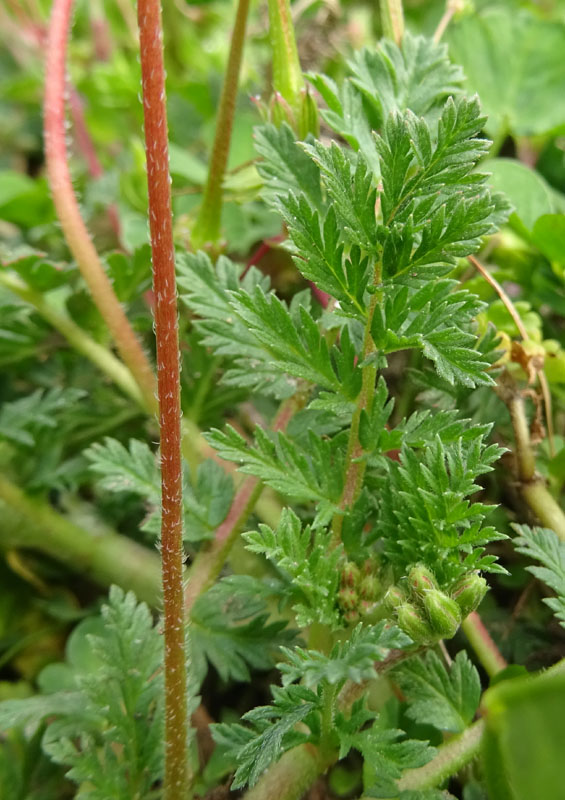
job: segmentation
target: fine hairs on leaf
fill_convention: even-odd
[[[544,598],[544,602],[551,608],[563,627],[565,627],[565,544],[561,541],[553,530],[544,528],[531,528],[525,525],[514,524],[513,528],[518,535],[514,540],[516,550],[531,559],[540,562],[542,566],[527,566],[528,571],[548,586],[556,593],[556,597],[550,597]]]
[[[146,605],[137,603],[132,593],[125,594],[119,587],[111,587],[108,603],[102,608],[103,634],[89,639],[90,659],[96,659],[92,670],[85,664],[73,673],[69,690],[21,700],[13,700],[0,706],[0,727],[37,723],[47,715],[55,718],[45,730],[42,741],[43,750],[56,762],[64,766],[70,779],[80,785],[89,782],[81,794],[91,800],[108,800],[109,796],[121,800],[130,800],[137,791],[140,797],[146,797],[156,780],[161,779],[163,770],[162,640]]]
[[[301,274],[331,296],[334,305],[320,318],[307,302],[285,304],[260,280],[247,274],[243,280],[225,258],[219,266],[221,290],[214,284],[208,264],[199,255],[203,273],[186,279],[187,299],[208,342],[243,368],[256,369],[256,388],[269,394],[264,370],[307,387],[307,431],[297,424],[274,436],[257,425],[251,442],[232,427],[206,435],[218,454],[279,492],[287,502],[276,530],[264,524],[244,534],[247,549],[268,559],[281,582],[280,601],[300,627],[323,631],[324,648],[283,647],[282,688],[272,687],[274,702],[243,716],[251,726],[221,724],[213,734],[236,770],[233,788],[256,783],[262,773],[287,750],[307,741],[342,759],[354,747],[365,759],[364,787],[368,796],[397,797],[397,780],[406,769],[418,769],[435,755],[426,741],[413,740],[365,708],[362,697],[342,710],[337,697],[345,684],[359,685],[376,677],[380,660],[453,636],[463,618],[478,605],[487,587],[479,572],[504,572],[494,555],[484,552],[489,543],[506,537],[484,522],[493,507],[474,498],[503,449],[489,442],[490,426],[462,420],[454,410],[420,411],[390,427],[394,404],[384,371],[392,354],[406,349],[420,352],[439,380],[465,391],[493,384],[489,346],[480,347],[474,321],[485,305],[450,276],[459,259],[476,251],[505,215],[505,202],[491,192],[477,167],[490,145],[481,135],[485,122],[477,99],[462,96],[460,70],[449,65],[444,47],[407,35],[401,49],[387,42],[373,55],[364,51],[351,64],[352,75],[339,88],[327,79],[312,78],[328,105],[326,119],[349,143],[294,142],[289,126],[264,125],[254,133],[266,201],[284,218],[288,232],[287,248]],[[441,730],[460,733],[469,725],[477,708],[480,686],[477,672],[463,653],[448,671],[431,651],[423,661],[416,655],[393,675],[408,699],[408,717],[420,723],[428,717]]]
[[[454,654],[459,628],[478,630],[476,612],[488,589],[486,576],[503,574],[504,521],[497,512],[494,467],[510,439],[506,428],[494,431],[486,394],[518,365],[509,352],[502,368],[486,290],[468,278],[468,255],[507,246],[506,233],[489,240],[509,216],[510,206],[488,183],[486,122],[478,96],[465,96],[463,71],[449,60],[447,46],[406,31],[398,45],[385,39],[334,68],[339,81],[322,74],[306,76],[316,93],[298,89],[293,109],[276,94],[253,134],[256,158],[233,170],[213,191],[235,200],[211,213],[215,235],[206,252],[186,252],[204,233],[182,228],[193,212],[192,137],[174,151],[190,186],[174,184],[175,230],[169,186],[163,64],[142,58],[152,254],[144,240],[104,258],[119,298],[149,342],[151,303],[157,315],[161,438],[155,445],[155,419],[131,417],[126,398],[107,403],[125,416],[95,421],[69,444],[78,497],[50,490],[45,513],[72,524],[91,500],[92,547],[79,566],[88,576],[100,542],[141,538],[163,557],[163,620],[114,585],[100,614],[87,614],[69,636],[65,663],[51,663],[39,674],[40,695],[0,702],[0,727],[37,740],[37,747],[75,786],[80,800],[174,800],[249,790],[252,800],[287,800],[304,796],[324,771],[331,795],[414,800],[446,800],[448,781],[475,757],[470,750],[446,770],[442,758],[488,721],[474,721],[481,699],[481,675],[464,650]],[[71,419],[70,409],[87,397],[93,380],[79,372],[87,389],[60,389],[41,372],[44,387],[25,396],[16,388],[0,409],[0,455],[9,469]],[[556,593],[545,601],[565,627],[565,550],[551,530],[515,526],[517,551],[538,563],[526,568]],[[96,348],[108,333],[72,306],[68,276],[78,277],[33,253],[10,265],[10,273],[36,293],[54,293],[93,333]],[[11,355],[3,341],[16,340],[11,357],[20,370],[44,332],[23,306],[7,302],[0,286],[0,364]],[[189,105],[208,131],[201,99],[188,98],[185,85],[170,99],[173,131]],[[140,3],[144,51],[161,44],[159,19],[148,31],[145,8],[159,17],[159,3]],[[37,586],[33,553],[28,565],[17,551],[9,555],[19,578]],[[165,41],[171,43],[170,64],[184,63],[173,18],[165,18]],[[56,618],[64,601],[46,593],[38,612]],[[560,260],[540,266],[535,279],[551,284]],[[279,16],[288,11],[287,44],[294,39],[288,0],[272,0]],[[531,232],[520,265],[533,263]],[[157,265],[153,292],[148,294],[149,261]],[[321,137],[302,132],[319,130],[317,101],[326,126]],[[77,619],[73,593],[63,611]],[[199,12],[195,29],[204,31],[210,20]],[[109,517],[118,531],[98,534]],[[30,691],[22,653],[22,691]],[[219,244],[220,221],[226,229],[226,248]],[[198,737],[185,733],[192,714]],[[180,382],[184,417],[181,458]],[[109,61],[93,70],[101,82]],[[216,749],[210,757],[208,718]],[[230,233],[244,222],[241,242]],[[181,308],[176,314],[175,270]],[[471,800],[470,780],[460,791]],[[209,51],[208,33],[198,54]],[[61,369],[73,367],[65,352]],[[255,255],[242,240],[259,245]]]

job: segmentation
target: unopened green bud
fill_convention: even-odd
[[[379,568],[380,564],[378,558],[374,557],[369,557],[363,564],[362,571],[364,575],[371,575],[376,574]]]
[[[383,601],[385,607],[389,612],[393,612],[401,605],[406,602],[407,599],[404,591],[396,585],[391,585],[388,589],[384,596]]]
[[[358,585],[360,578],[360,571],[354,562],[346,562],[342,570],[341,577],[341,586],[353,588]]]
[[[463,618],[466,617],[479,606],[488,589],[488,585],[485,579],[476,572],[472,572],[459,579],[452,589],[451,594],[452,599],[455,600],[460,609]]]
[[[275,92],[272,96],[270,101],[269,108],[271,121],[276,127],[280,127],[284,121],[291,126],[296,131],[296,121],[295,116],[289,104],[285,99],[280,92]]]
[[[421,564],[417,564],[411,569],[408,576],[408,581],[409,585],[414,592],[422,597],[425,592],[432,590],[437,590],[438,586],[432,573],[428,568]]]
[[[346,611],[349,611],[357,608],[359,601],[359,597],[357,593],[353,588],[345,587],[338,592],[338,600],[340,607]]]
[[[419,612],[414,604],[410,603],[404,603],[397,607],[397,617],[399,627],[417,644],[430,644],[437,638],[428,622]]]
[[[374,601],[378,597],[380,590],[380,581],[373,575],[365,575],[362,579],[359,585],[359,592],[360,596],[363,600]]]
[[[300,138],[304,140],[310,132],[314,137],[319,137],[319,117],[317,104],[309,88],[303,88],[300,92],[298,103],[299,104],[298,125],[298,133]]]
[[[459,606],[455,601],[439,590],[431,590],[426,593],[423,599],[423,603],[433,629],[442,638],[452,638],[457,631],[461,622],[461,612]]]
[[[375,602],[371,600],[361,600],[359,604],[359,609],[361,616],[367,616],[371,614],[374,610],[376,606]]]
[[[356,609],[352,609],[345,612],[344,617],[347,623],[354,624],[359,621],[359,613]]]

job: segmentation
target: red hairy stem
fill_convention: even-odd
[[[162,562],[165,654],[165,769],[164,800],[186,800],[190,785],[187,744],[188,723],[187,706],[187,677],[185,653],[185,619],[183,595],[182,491],[179,354],[177,305],[168,148],[168,139],[160,0],[138,0],[138,11],[148,184],[149,212],[153,270],[161,458],[162,506],[161,546]]]
[[[73,189],[67,154],[65,124],[66,64],[66,54],[71,22],[72,0],[54,0],[50,20],[46,49],[46,69],[44,111],[44,131],[47,172],[55,206],[67,244],[77,263],[97,307],[105,321],[123,360],[130,370],[142,391],[145,404],[150,411],[156,410],[154,373],[140,343],[132,328],[105,272],[81,215],[77,199]]]

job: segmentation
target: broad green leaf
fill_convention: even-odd
[[[447,37],[452,55],[457,62],[462,65],[470,88],[478,93],[488,118],[487,131],[495,137],[508,132],[521,136],[541,134],[565,125],[562,88],[565,82],[565,64],[562,55],[565,50],[565,24],[556,20],[542,19],[531,11],[509,6],[488,7],[478,13],[470,14],[451,24]]]
[[[486,734],[483,738],[482,753],[489,795],[498,800],[531,800],[538,797],[544,800],[561,800],[563,795],[562,745],[565,740],[565,675],[561,664],[559,669],[553,669],[542,675],[505,681],[488,690],[483,697],[482,708],[486,723]]]
[[[495,158],[487,161],[485,166],[491,174],[489,181],[495,190],[505,193],[515,209],[510,221],[517,225],[519,232],[532,231],[537,219],[543,215],[552,214],[554,207],[550,187],[540,175],[529,167],[515,160],[503,158]]]
[[[565,265],[565,215],[561,214],[544,214],[538,217],[534,225],[531,238],[533,242],[538,248],[550,261],[561,265]]]

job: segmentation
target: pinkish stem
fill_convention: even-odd
[[[155,320],[161,456],[162,508],[161,542],[165,653],[165,762],[164,800],[186,800],[190,792],[190,782],[187,742],[188,726],[187,701],[187,676],[185,650],[185,620],[183,590],[182,487],[178,320],[168,147],[168,138],[160,0],[138,0],[138,8],[149,205],[149,218],[153,266],[153,286],[155,297]]]
[[[72,118],[77,145],[86,161],[89,173],[93,178],[97,180],[101,178],[103,174],[103,170],[97,155],[85,121],[83,106],[80,96],[74,87],[70,85],[69,94],[69,106]],[[112,204],[107,207],[107,214],[112,228],[118,240],[121,238],[121,226],[116,205]]]
[[[54,0],[51,15],[46,48],[46,69],[44,111],[44,130],[47,171],[54,202],[65,238],[97,307],[104,319],[122,357],[141,389],[147,410],[156,411],[155,388],[155,378],[150,364],[114,292],[110,281],[104,270],[81,215],[72,184],[67,155],[65,121],[66,65],[67,41],[70,33],[72,0]]]

